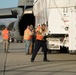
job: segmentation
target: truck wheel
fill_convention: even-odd
[[[63,51],[63,46],[60,46],[60,50],[59,53],[62,53]]]
[[[68,53],[68,48],[63,46],[60,46],[60,53]]]

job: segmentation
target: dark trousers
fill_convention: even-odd
[[[44,53],[44,57],[43,60],[47,60],[47,46],[45,41],[36,40],[34,50],[33,51],[31,60],[34,60],[40,48],[41,46]]]

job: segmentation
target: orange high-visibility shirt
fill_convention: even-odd
[[[36,39],[38,40],[42,40],[43,39],[43,35],[42,34],[38,34],[36,33]],[[42,32],[42,30],[40,26],[36,29],[36,31],[37,33],[37,31]]]
[[[24,40],[31,40],[32,36],[32,33],[30,29],[29,31],[28,27],[24,32]]]
[[[36,34],[36,39],[38,40],[42,40],[43,38],[43,36],[38,34]]]
[[[8,40],[9,38],[9,30],[5,29],[2,31],[2,38]]]

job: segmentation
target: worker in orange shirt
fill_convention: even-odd
[[[33,33],[30,29],[30,28],[29,24],[26,29],[24,31],[24,37],[25,49],[26,54],[29,54],[29,49],[31,42]]]
[[[43,53],[44,51],[44,56],[43,61],[49,61],[47,58],[47,49],[46,40],[44,38],[46,31],[46,25],[44,24],[42,25],[40,26],[42,27],[38,27],[40,28],[36,30],[36,37],[35,46],[32,54],[31,61],[32,62],[34,62],[36,56],[40,48],[42,47]]]
[[[9,30],[5,27],[5,28],[6,29],[2,30],[2,34],[1,34],[3,41],[3,49],[5,53],[7,52],[8,54],[9,44],[9,40],[10,34]]]
[[[31,33],[32,31],[33,33],[30,46],[29,49],[29,54],[31,55],[33,51],[35,39],[35,30],[32,24],[30,26]]]

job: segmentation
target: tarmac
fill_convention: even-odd
[[[25,52],[25,47],[24,43],[11,43],[9,48],[9,52],[11,53],[3,53],[2,47],[2,43],[0,43],[0,75],[76,75],[76,56],[74,53],[73,55],[69,54],[64,54],[56,53],[48,54],[47,56],[50,61],[51,62],[43,62],[43,54],[40,50],[38,53],[34,62],[30,62],[31,56],[32,55],[26,55]]]

